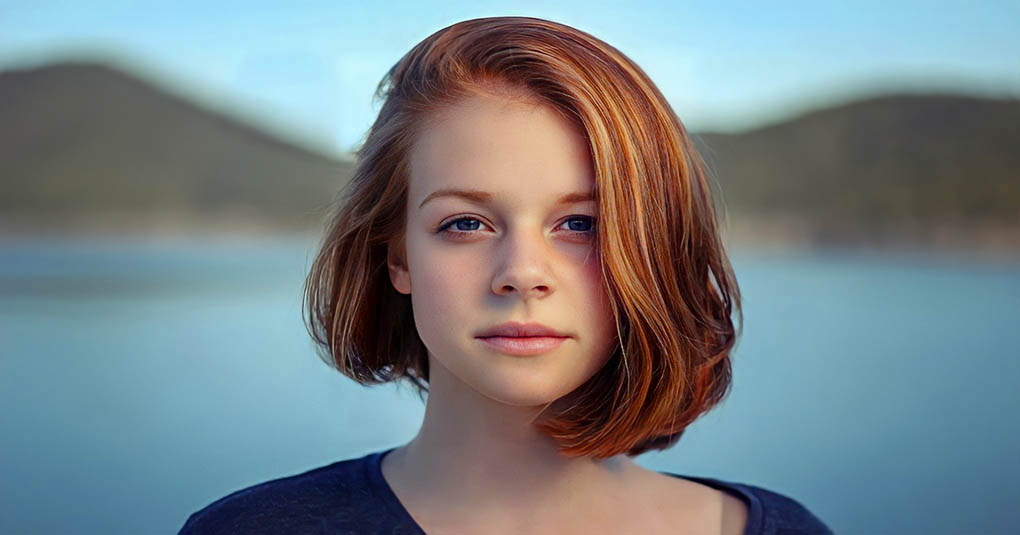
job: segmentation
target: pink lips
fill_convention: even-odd
[[[491,349],[502,353],[523,356],[541,354],[556,348],[569,338],[568,334],[562,333],[544,325],[537,323],[506,322],[495,326],[475,336]]]
[[[496,336],[494,337],[477,338],[493,349],[503,353],[522,356],[537,355],[551,350],[562,344],[568,337],[553,337],[549,336],[531,337],[514,337]]]

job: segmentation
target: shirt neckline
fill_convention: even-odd
[[[397,448],[393,447],[370,454],[365,465],[367,477],[373,491],[381,500],[389,511],[400,523],[412,526],[419,533],[425,534],[424,529],[420,527],[400,501],[382,474],[381,466],[382,458]],[[745,485],[708,477],[690,476],[667,472],[659,472],[663,474],[700,483],[735,496],[743,500],[748,507],[748,515],[744,535],[756,535],[762,533],[762,529],[764,518],[763,506],[759,498]]]

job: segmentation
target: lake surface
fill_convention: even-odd
[[[361,387],[320,362],[301,321],[301,286],[316,243],[295,240],[240,243],[174,243],[62,242],[0,245],[0,533],[175,533],[190,513],[241,487],[404,443],[413,436],[425,411],[408,387]],[[924,257],[830,253],[733,254],[734,265],[744,296],[745,328],[734,355],[734,388],[722,405],[699,420],[671,450],[643,455],[637,461],[650,468],[756,484],[796,498],[840,533],[1012,533],[1020,523],[1020,417],[1020,267]]]

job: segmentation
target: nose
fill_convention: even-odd
[[[544,297],[553,292],[555,288],[545,238],[540,231],[533,231],[520,229],[507,234],[500,242],[499,267],[492,280],[492,291],[498,295],[511,295],[516,291],[524,300]]]

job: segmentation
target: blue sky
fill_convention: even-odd
[[[589,32],[623,51],[645,69],[666,95],[689,130],[738,130],[832,102],[892,90],[927,92],[942,90],[994,96],[1020,96],[1020,2],[861,1],[857,2],[634,2],[631,7],[585,2],[413,2],[391,1],[358,2],[100,1],[86,2],[0,1],[0,69],[29,66],[67,58],[98,58],[121,65],[206,105],[216,107],[325,150],[342,153],[358,143],[380,109],[371,94],[384,72],[417,42],[440,28],[464,19],[502,15],[524,15],[559,21]]]

